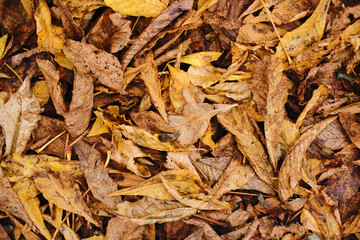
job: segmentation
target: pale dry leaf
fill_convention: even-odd
[[[303,158],[307,150],[311,143],[316,137],[319,133],[323,131],[330,123],[334,121],[337,117],[331,117],[320,122],[316,124],[309,129],[298,138],[286,156],[282,165],[279,172],[279,195],[282,201],[286,201],[294,194],[295,190],[299,184],[301,176],[301,166]]]
[[[147,111],[143,112],[131,112],[130,114],[131,118],[135,123],[140,128],[144,129],[152,134],[154,134],[163,132],[167,133],[171,133],[175,132],[165,120],[158,114],[152,111]]]
[[[61,171],[49,173],[48,171],[40,168],[38,168],[34,175],[34,181],[38,190],[42,193],[45,199],[59,207],[68,211],[73,212],[82,216],[88,221],[96,225],[98,224],[93,218],[91,213],[82,197],[78,184],[74,182],[71,175],[67,172]]]
[[[115,208],[117,203],[121,202],[121,199],[118,197],[111,197],[107,198],[107,195],[117,190],[117,186],[115,182],[111,179],[108,173],[102,160],[101,154],[97,150],[86,143],[81,141],[74,145],[75,151],[79,158],[82,170],[83,170],[87,183],[93,195],[97,200],[101,201],[110,207]]]
[[[221,240],[221,238],[219,236],[210,225],[203,220],[197,219],[190,219],[188,220],[184,220],[185,223],[197,226],[198,227],[203,229],[205,238],[207,239],[216,240]]]
[[[210,119],[217,114],[225,112],[234,107],[238,104],[228,105],[213,105],[206,103],[196,104],[186,105],[182,110],[181,115],[169,115],[169,123],[171,127],[179,131],[179,135],[177,140],[182,146],[186,146],[194,143],[200,139],[205,133],[209,125]]]
[[[64,48],[63,50],[65,54],[73,63],[75,67],[80,74],[84,76],[90,76],[93,78],[94,82],[98,82],[110,88],[111,89],[120,93],[124,93],[123,75],[123,71],[121,69],[121,65],[117,58],[113,55],[104,51],[99,49],[92,45],[75,41],[68,39],[64,44]]]
[[[239,107],[232,109],[226,113],[220,114],[217,117],[220,123],[230,132],[235,135],[236,141],[240,150],[249,161],[251,165],[254,169],[257,175],[264,181],[272,187],[274,183],[273,178],[274,174],[272,165],[269,161],[266,153],[264,148],[262,144],[256,136],[254,127],[250,122],[244,109]]]
[[[242,164],[236,160],[232,160],[216,184],[212,187],[211,194],[217,198],[221,197],[223,194],[229,191],[237,189],[244,185],[251,179],[255,176],[255,171],[254,173],[253,169],[249,166],[240,165]]]
[[[0,124],[3,130],[5,137],[5,142],[6,146],[4,154],[7,155],[14,153],[22,153],[25,149],[28,141],[40,118],[41,109],[38,101],[32,92],[30,85],[30,80],[31,76],[29,75],[25,80],[17,92],[10,97],[10,98],[4,105],[0,106]]]
[[[195,214],[198,210],[186,206],[180,203],[171,201],[159,200],[145,197],[135,202],[130,202],[126,201],[121,203],[117,205],[117,213],[124,216],[128,217],[131,221],[140,225],[150,224],[155,223],[159,223],[175,221]]]
[[[214,182],[218,181],[221,176],[233,158],[229,157],[222,157],[214,158],[206,157],[202,157],[197,159],[194,161],[194,164],[199,171],[206,176],[207,179]]]
[[[154,61],[153,55],[151,50],[141,62],[140,60],[140,64],[144,64],[140,71],[140,76],[143,80],[146,86],[152,102],[155,107],[159,112],[163,119],[167,122],[168,122],[168,120],[165,107],[165,103],[162,97],[161,92],[161,85],[160,80],[158,76],[158,71]]]
[[[194,164],[194,162],[201,156],[195,151],[183,151],[175,152],[169,151],[167,154],[166,161],[163,165],[168,169],[186,169],[191,170],[194,174],[199,175]]]

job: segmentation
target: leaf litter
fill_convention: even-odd
[[[0,7],[0,238],[5,239],[295,239],[360,239],[360,217],[358,209],[360,202],[359,182],[360,68],[360,4],[355,1],[325,0],[314,1],[178,0],[103,0],[85,1],[63,0],[24,0],[15,2],[3,1]]]

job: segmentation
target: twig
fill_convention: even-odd
[[[5,61],[5,64],[4,65],[10,69],[23,84],[23,81],[21,77],[17,74],[13,68],[11,68]]]
[[[206,221],[211,222],[224,228],[227,228],[228,227],[228,223],[224,222],[222,222],[208,218],[197,214],[193,214],[192,216],[202,219]]]
[[[49,145],[61,136],[67,131],[65,129],[64,131],[60,133],[46,143],[41,147],[39,149],[35,150],[38,154],[39,153],[42,151]]]

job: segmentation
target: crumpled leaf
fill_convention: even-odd
[[[124,19],[124,16],[119,13],[111,13],[110,9],[104,13],[98,20],[96,24],[90,31],[87,35],[86,38],[88,44],[92,44],[96,47],[100,49],[105,50],[111,53],[115,53],[123,49],[127,44],[130,39],[131,31],[130,25],[131,21]]]
[[[255,172],[253,170],[250,166],[245,166],[241,165],[241,163],[236,160],[232,160],[224,172],[221,176],[217,183],[213,186],[211,193],[211,194],[217,198],[221,197],[223,194],[229,191],[237,189],[244,185],[251,179],[255,176]]]
[[[245,111],[241,107],[231,109],[228,113],[219,114],[217,117],[220,123],[233,134],[235,135],[238,146],[240,150],[246,157],[249,161],[251,165],[254,169],[257,175],[264,181],[270,185],[273,185],[274,183],[272,179],[273,175],[273,168],[269,161],[266,153],[264,148],[261,143],[258,139],[254,132],[255,131],[248,118]]]
[[[45,199],[61,208],[71,212],[73,212],[82,216],[88,221],[96,225],[98,224],[93,218],[91,213],[82,197],[78,184],[73,181],[71,175],[67,172],[60,171],[51,173],[44,169],[38,168],[35,173],[34,177],[34,181],[38,190],[42,193]]]
[[[119,69],[121,69],[121,64],[115,56],[97,48],[92,45],[75,41],[68,39],[64,44],[64,48],[63,50],[66,56],[74,63],[75,67],[80,74],[84,76],[90,76],[93,78],[94,82],[98,82],[110,88],[111,89],[120,93],[124,93],[123,76],[123,72]]]
[[[313,13],[310,18],[308,18],[304,24],[292,31],[285,34],[281,39],[281,44],[279,44],[276,51],[276,55],[282,60],[286,59],[285,51],[284,51],[282,45],[286,48],[288,54],[292,57],[297,55],[303,51],[307,47],[314,42],[320,41],[325,28],[327,13],[330,4],[330,0],[320,0],[319,4]]]
[[[155,223],[160,223],[174,221],[190,216],[196,213],[198,210],[186,206],[180,203],[171,201],[161,200],[145,197],[135,202],[130,202],[126,201],[117,205],[117,213],[124,216],[128,217],[131,221],[140,225],[150,224]]]
[[[105,0],[106,5],[110,7],[115,11],[125,15],[136,16],[153,17],[157,17],[162,11],[166,9],[167,6],[161,1],[159,0],[109,0]]]
[[[82,141],[75,144],[74,147],[75,151],[79,158],[81,165],[81,167],[84,172],[85,177],[90,190],[95,198],[114,209],[117,203],[118,203],[122,200],[116,197],[106,198],[108,194],[117,190],[117,186],[115,182],[110,178],[108,173],[103,162],[102,163],[102,158],[99,152],[88,144]]]
[[[42,50],[49,51],[53,53],[60,52],[62,50],[65,37],[65,35],[62,28],[55,26],[51,24],[51,13],[49,8],[45,0],[39,0],[39,4],[34,15],[35,20],[36,20],[38,40],[38,45]]]
[[[323,130],[332,122],[337,118],[337,116],[329,118],[318,123],[313,126],[299,137],[296,141],[293,146],[285,157],[284,161],[280,169],[279,174],[279,195],[282,201],[285,201],[293,195],[297,186],[298,186],[301,176],[301,164],[304,156],[307,150],[311,143],[322,130]]]
[[[144,82],[147,88],[151,98],[152,103],[159,112],[163,119],[167,122],[168,120],[165,108],[165,103],[162,97],[161,92],[161,85],[160,80],[158,76],[158,73],[157,68],[154,61],[152,52],[149,52],[144,59],[139,63],[141,63],[145,64],[141,70],[140,75]]]
[[[31,90],[30,85],[30,76],[25,79],[23,83],[17,92],[10,97],[10,98],[4,105],[0,106],[0,124],[2,128],[5,135],[5,140],[6,146],[4,155],[8,155],[14,153],[22,153],[25,149],[27,143],[30,138],[32,133],[36,126],[36,124],[39,120],[41,111],[39,102],[35,97]]]
[[[211,65],[210,62],[215,61],[223,54],[220,52],[197,52],[199,53],[195,53],[181,57],[181,62],[196,66],[201,67]]]
[[[182,110],[181,115],[169,115],[169,123],[171,127],[179,131],[179,135],[177,140],[182,146],[186,146],[195,143],[198,139],[202,137],[206,131],[209,125],[210,119],[214,116],[220,113],[225,112],[232,108],[236,106],[236,104],[232,105],[212,105],[205,103],[198,104],[194,104],[185,106]]]

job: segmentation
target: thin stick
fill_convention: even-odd
[[[39,149],[35,150],[38,154],[39,153],[42,151],[49,145],[61,136],[67,131],[65,129],[64,131],[60,133],[46,143],[41,147]]]
[[[274,29],[276,33],[278,38],[279,38],[280,42],[281,45],[284,50],[285,53],[290,64],[292,63],[292,61],[288,53],[286,48],[285,47],[285,46],[282,41],[282,38],[281,38],[279,33],[272,18],[271,14],[269,10],[265,5],[264,1],[262,0],[261,1],[265,10],[269,17]]]
[[[131,30],[132,33],[137,23],[140,18],[140,15],[136,20]]]
[[[202,219],[206,221],[211,222],[224,228],[227,228],[228,227],[228,223],[224,222],[220,222],[216,220],[211,219],[197,214],[193,214],[192,216]]]
[[[14,71],[16,70],[13,70],[5,61],[5,64],[4,65],[10,69],[17,77],[23,84],[23,81],[19,75]]]
[[[286,225],[295,219],[295,218],[303,211],[301,210],[299,211],[292,217],[288,220],[287,220],[285,225]]]
[[[228,193],[236,194],[239,195],[250,196],[254,196],[258,197],[259,195],[260,194],[250,193],[245,193],[233,191],[229,191]],[[264,197],[279,198],[276,196],[263,194]]]

